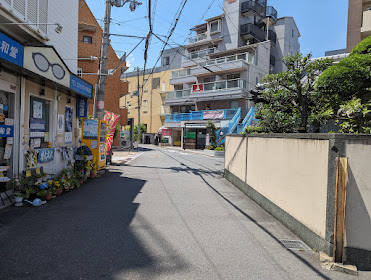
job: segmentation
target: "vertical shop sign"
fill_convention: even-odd
[[[65,106],[65,144],[71,144],[72,142],[72,138],[73,120],[73,108],[69,106]]]
[[[87,108],[88,102],[86,98],[82,98],[80,97],[78,98],[77,99],[77,109],[76,114],[77,112],[77,117],[82,118],[86,118],[87,116]]]

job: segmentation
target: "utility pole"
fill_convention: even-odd
[[[100,68],[98,74],[98,78],[97,91],[94,102],[95,103],[94,118],[103,119],[104,117],[104,112],[105,104],[104,105],[105,98],[106,77],[109,75],[107,70],[108,56],[109,41],[111,16],[111,9],[113,5],[117,7],[121,7],[130,1],[130,10],[133,11],[135,10],[137,5],[141,5],[141,3],[134,0],[106,0],[105,13],[104,22],[101,51],[100,58]]]
[[[140,88],[139,79],[140,81],[139,72],[140,70],[138,66],[137,69],[137,84],[138,100],[138,107],[137,105],[138,111],[138,124],[137,131],[139,144],[141,141],[141,130],[140,113],[140,107],[141,109],[140,102]],[[143,74],[144,76],[144,73]]]

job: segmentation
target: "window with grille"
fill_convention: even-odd
[[[143,100],[143,104],[142,105],[143,109],[143,113],[147,113],[148,111],[148,101],[147,100]]]
[[[131,101],[127,101],[126,108],[127,106],[128,114],[130,113],[131,105]]]
[[[93,37],[89,36],[84,35],[83,38],[83,43],[92,44],[92,38]]]
[[[160,78],[153,78],[152,83],[152,89],[159,89],[160,87]]]

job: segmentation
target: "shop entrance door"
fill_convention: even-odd
[[[206,145],[206,129],[197,129],[197,136],[196,145],[196,149],[205,149]]]

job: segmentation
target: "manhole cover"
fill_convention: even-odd
[[[280,241],[287,249],[297,251],[309,251],[312,249],[306,245],[303,241],[299,240],[291,240],[281,239]]]

